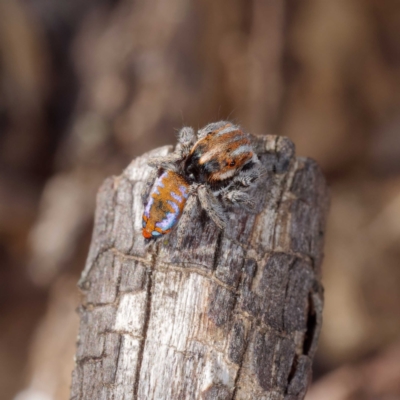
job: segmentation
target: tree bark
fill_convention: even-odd
[[[254,137],[254,146],[268,173],[255,190],[256,206],[253,214],[238,210],[229,211],[230,221],[226,230],[222,233],[201,210],[195,197],[190,198],[178,227],[154,246],[145,249],[141,232],[141,191],[151,171],[146,162],[150,156],[167,154],[172,148],[163,147],[134,160],[120,176],[107,179],[99,191],[94,232],[88,259],[79,284],[84,295],[80,313],[80,330],[70,399],[158,399],[303,399],[310,379],[312,360],[316,350],[321,324],[323,300],[320,278],[326,215],[328,207],[328,191],[319,167],[312,160],[295,157],[294,146],[287,138],[274,136]],[[178,246],[177,238],[181,234],[185,239]]]

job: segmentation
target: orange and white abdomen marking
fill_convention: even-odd
[[[177,223],[181,216],[189,194],[189,184],[182,176],[172,171],[168,170],[163,172],[155,181],[149,196],[149,198],[144,210],[142,221],[143,228],[142,233],[146,239],[156,238],[169,232]]]

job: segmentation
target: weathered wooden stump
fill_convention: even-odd
[[[228,229],[222,233],[199,208],[195,198],[190,199],[178,228],[152,248],[145,248],[141,232],[142,205],[140,195],[145,182],[151,171],[146,162],[149,156],[163,155],[171,151],[170,147],[161,148],[134,160],[121,176],[107,179],[99,191],[95,225],[90,252],[80,283],[84,296],[80,311],[81,321],[71,395],[71,399],[112,399],[117,400],[144,399],[303,399],[310,378],[312,359],[315,353],[320,330],[323,300],[320,276],[328,196],[325,182],[317,165],[312,160],[295,157],[293,144],[285,137],[267,136],[254,139],[255,147],[268,173],[256,189],[257,205],[253,215],[239,210],[229,212],[230,218]],[[184,234],[183,244],[177,245],[177,234]]]

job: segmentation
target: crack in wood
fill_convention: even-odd
[[[140,342],[140,345],[138,355],[138,360],[135,379],[134,378],[133,398],[134,400],[138,399],[138,393],[140,381],[140,376],[143,358],[144,351],[146,343],[146,337],[149,325],[150,318],[152,306],[153,275],[156,264],[157,254],[153,254],[153,259],[152,268],[148,270],[147,283],[146,294],[147,292],[146,312],[145,310],[143,333],[143,338]]]

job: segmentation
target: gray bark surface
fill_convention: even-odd
[[[326,215],[328,208],[328,193],[325,181],[316,163],[308,159],[295,157],[294,146],[287,138],[274,136],[253,138],[256,150],[268,173],[256,188],[256,208],[252,214],[239,210],[230,210],[228,228],[222,233],[201,210],[195,197],[190,198],[178,227],[154,246],[145,248],[141,231],[141,191],[151,172],[146,163],[150,156],[164,155],[171,151],[170,147],[161,148],[135,159],[120,176],[107,179],[99,190],[94,231],[90,251],[80,282],[84,296],[80,310],[80,327],[71,394],[72,400],[95,399],[127,400],[132,399],[256,399],[291,400],[303,398],[310,380],[312,360],[315,353],[322,321],[323,292],[320,280]],[[180,234],[185,239],[177,244]]]

